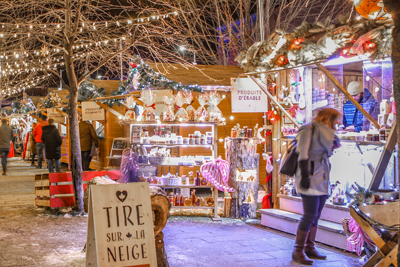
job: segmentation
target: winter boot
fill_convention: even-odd
[[[316,226],[312,226],[309,233],[306,243],[305,249],[305,253],[310,259],[325,260],[326,260],[327,256],[320,254],[315,248],[315,242],[317,230],[317,228]]]
[[[307,240],[308,232],[303,230],[298,229],[297,232],[296,237],[295,246],[294,250],[292,254],[292,259],[297,262],[303,264],[308,265],[312,265],[313,263],[313,261],[308,258],[304,252],[304,248],[306,240]]]

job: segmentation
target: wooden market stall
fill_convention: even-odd
[[[197,85],[201,86],[206,90],[216,90],[221,94],[226,96],[217,107],[221,110],[223,116],[226,120],[226,126],[218,126],[218,139],[223,139],[218,144],[218,154],[225,160],[225,149],[223,140],[227,137],[231,136],[231,129],[239,123],[242,127],[247,126],[252,130],[257,123],[260,127],[264,124],[263,113],[232,113],[231,98],[231,92],[232,78],[236,78],[244,70],[236,66],[227,66],[197,65],[199,70],[185,68],[180,65],[173,65],[171,66],[150,64],[153,69],[163,73],[167,72],[166,77],[171,80],[180,82],[185,85]],[[266,176],[265,165],[265,161],[261,160],[259,169],[260,175],[260,184],[263,185]],[[184,151],[189,155],[204,154],[204,148],[189,148]],[[195,132],[195,127],[185,127],[183,133],[187,134]],[[259,144],[257,152],[263,154],[263,146]],[[197,100],[191,105],[196,109],[200,106]],[[193,168],[181,167],[185,174]],[[194,101],[200,93],[194,92]],[[184,153],[181,148],[180,153]]]
[[[377,191],[379,187],[388,189],[398,181],[397,164],[392,154],[396,141],[396,125],[388,120],[389,115],[393,81],[389,48],[382,45],[383,40],[390,43],[393,22],[386,18],[375,20],[362,18],[332,23],[333,30],[328,32],[317,23],[312,24],[304,23],[290,35],[280,32],[272,35],[268,41],[255,43],[248,51],[239,55],[237,59],[246,72],[240,76],[252,80],[267,96],[281,119],[273,127],[273,160],[272,199],[274,209],[266,209],[260,210],[263,225],[294,234],[303,211],[301,199],[290,189],[294,189],[292,179],[279,173],[280,160],[288,145],[295,136],[300,125],[310,122],[320,107],[330,107],[342,110],[345,101],[352,104],[363,117],[361,133],[343,133],[339,136],[344,139],[341,147],[331,159],[332,164],[331,179],[340,179],[343,189],[350,191],[350,187],[355,181],[367,188]],[[319,222],[319,229],[318,241],[347,250],[347,237],[343,232],[342,219],[350,218],[350,211],[343,193],[340,203],[333,195],[326,204]],[[375,99],[370,106],[361,105],[346,90],[353,81],[360,84],[361,90],[368,99]],[[379,131],[383,125],[392,129],[390,130]],[[377,106],[378,112],[373,113],[372,106]]]

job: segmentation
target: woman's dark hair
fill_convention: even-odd
[[[335,129],[335,123],[338,118],[342,115],[339,111],[333,108],[324,108],[319,110],[317,115],[315,119],[315,121],[326,125],[332,128],[333,129]]]

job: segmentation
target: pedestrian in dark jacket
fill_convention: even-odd
[[[1,162],[3,170],[2,176],[3,175],[7,175],[7,159],[10,149],[10,145],[13,138],[13,131],[11,127],[7,124],[7,119],[3,118],[2,123],[0,127],[0,146]]]
[[[49,119],[48,121],[48,125],[42,127],[42,135],[41,139],[42,141],[45,145],[45,150],[48,167],[50,173],[54,173],[53,166],[53,161],[55,162],[56,168],[56,172],[61,172],[60,160],[61,156],[61,150],[62,140],[58,130],[55,126],[54,124],[54,120],[53,119]]]
[[[97,135],[93,126],[93,124],[84,121],[80,121],[79,123],[80,143],[81,149],[82,165],[82,169],[85,171],[89,171],[90,162],[92,158],[93,157],[90,156],[93,143],[95,147],[99,147],[99,143]]]

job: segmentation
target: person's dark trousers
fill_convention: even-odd
[[[328,195],[317,196],[313,196],[301,195],[303,204],[303,210],[304,214],[300,221],[298,228],[304,231],[305,231],[309,232],[312,226],[316,226],[318,225],[318,221],[321,215],[323,208],[328,197]]]
[[[3,169],[3,173],[6,173],[7,171],[7,159],[10,149],[8,148],[0,148],[1,160],[2,167]]]
[[[32,160],[31,159],[32,162],[32,166],[34,163],[35,155],[37,154],[32,154],[31,156]]]
[[[43,143],[36,143],[36,145],[38,156],[38,167],[41,168],[42,166],[43,156],[44,152],[43,154],[45,148],[45,144]]]
[[[90,156],[91,152],[91,150],[87,150],[89,151],[82,151],[81,153],[82,163],[82,167],[83,171],[87,171],[91,170],[89,168],[91,160],[92,157]]]

